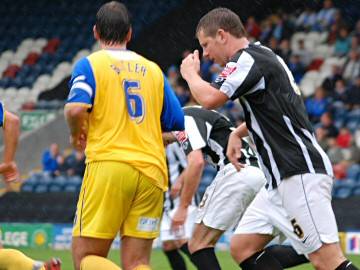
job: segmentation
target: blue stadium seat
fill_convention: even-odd
[[[54,183],[64,185],[67,181],[67,177],[62,175],[58,175],[60,176],[56,176],[53,180],[52,183]]]
[[[68,183],[64,186],[64,191],[67,192],[79,192],[80,188],[80,185],[76,184]]]
[[[33,183],[25,182],[21,187],[21,191],[24,192],[34,192],[34,185]]]
[[[48,185],[46,184],[39,184],[35,187],[34,188],[34,192],[39,193],[43,193],[48,192]]]
[[[360,196],[360,183],[358,183],[353,187],[352,194],[354,196]]]
[[[63,186],[65,185],[58,183],[51,183],[50,185],[49,183],[48,190],[50,192],[59,192],[63,191]]]
[[[348,179],[347,180],[341,181],[336,181],[334,185],[333,192],[333,197],[336,198],[343,199],[347,198],[351,196],[353,192],[353,188],[355,187],[355,183],[352,180]]]
[[[53,182],[53,178],[49,175],[47,174],[43,174],[42,177],[39,178],[38,181],[39,184],[43,184],[47,185]]]
[[[81,185],[82,181],[82,178],[79,176],[72,176],[68,177],[68,183],[76,185]]]
[[[355,181],[359,180],[360,178],[360,164],[354,164],[350,166],[347,171],[347,178],[351,179]]]

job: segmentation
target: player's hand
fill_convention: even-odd
[[[191,54],[190,54],[185,58],[184,58],[180,67],[180,71],[182,76],[185,80],[189,80],[194,74],[199,74],[200,70],[200,63],[199,52],[200,51],[196,50]]]
[[[173,200],[174,199],[180,195],[180,190],[181,192],[182,185],[181,181],[176,181],[172,186],[170,190],[170,196]]]
[[[20,179],[20,174],[16,164],[13,160],[12,162],[1,163],[0,166],[0,175],[1,173],[4,177],[4,180],[7,182],[19,181]]]
[[[228,142],[227,151],[226,153],[229,160],[234,166],[238,172],[239,171],[246,166],[245,165],[240,163],[239,160],[241,157],[241,149],[242,145],[241,138],[237,135],[235,131],[234,131],[230,134]]]
[[[86,146],[87,137],[85,133],[80,133],[80,134],[76,136],[72,135],[70,135],[70,143],[76,150],[84,152],[83,151],[85,150]]]
[[[172,218],[171,227],[171,231],[176,235],[181,234],[182,230],[183,231],[185,220],[186,222],[187,214],[187,207],[183,207],[179,206],[176,210],[173,217]]]

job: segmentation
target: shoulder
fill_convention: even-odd
[[[91,65],[88,57],[84,57],[79,59],[75,64],[73,70],[73,72],[80,72],[82,71],[91,69]]]

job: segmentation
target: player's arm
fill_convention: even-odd
[[[249,136],[247,127],[245,122],[243,122],[243,123],[239,125],[236,129],[233,130],[234,133],[236,133],[237,137],[242,138]]]
[[[188,55],[182,62],[181,67],[181,72],[182,76],[187,82],[192,94],[198,103],[202,105],[205,109],[213,109],[217,108],[221,106],[229,99],[228,96],[223,93],[201,78],[199,74],[200,66],[199,53],[196,49],[193,54]]]
[[[190,152],[187,157],[188,165],[184,172],[184,178],[182,190],[180,196],[180,202],[178,207],[172,219],[172,230],[175,231],[179,230],[181,226],[183,226],[186,220],[188,208],[191,203],[192,199],[195,194],[201,180],[202,175],[205,162],[203,156],[202,151],[200,149]]]
[[[239,163],[239,160],[241,156],[241,152],[242,144],[241,138],[248,136],[248,130],[245,122],[244,122],[235,129],[233,130],[229,136],[228,144],[226,153],[229,160],[235,167],[239,172],[244,166],[243,164]]]
[[[202,151],[199,149],[195,150],[188,154],[187,158],[188,162],[188,165],[184,172],[184,182],[182,190],[180,197],[180,202],[179,207],[187,209],[191,203],[194,196],[198,188],[202,175],[205,164],[205,160],[204,160]]]
[[[86,145],[88,122],[89,112],[91,111],[94,101],[96,88],[94,76],[89,62],[87,58],[83,58],[77,62],[74,68],[71,79],[69,83],[70,90],[64,112],[65,116],[70,132],[70,142],[77,150],[84,150]]]
[[[88,119],[88,112],[86,107],[78,106],[65,106],[64,114],[70,131],[70,142],[75,149],[82,151],[84,150],[86,146]]]
[[[0,115],[1,121],[0,125],[3,127],[4,145],[4,150],[3,163],[0,164],[0,173],[4,175],[4,179],[8,182],[20,179],[19,178],[19,172],[16,165],[15,160],[15,155],[17,147],[20,134],[20,120],[16,115],[9,112],[4,109],[0,102]]]
[[[180,131],[184,130],[184,114],[182,110],[181,106],[170,85],[165,76],[164,77],[164,97],[161,118],[162,129],[164,132],[169,131]]]
[[[209,84],[201,79],[198,72],[200,65],[198,52],[197,50],[192,54],[188,55],[183,61],[181,67],[181,73],[184,79],[188,82],[191,92],[200,104],[209,109],[213,109],[222,105],[229,99],[234,100],[242,96],[253,93],[257,91],[265,89],[265,80],[261,71],[255,63],[255,61],[250,54],[244,51],[241,54],[237,59],[233,59],[229,61],[223,70],[213,83]]]
[[[172,184],[170,191],[170,197],[173,199],[179,196],[180,193],[183,186],[185,173],[186,170],[183,170],[181,174],[179,175],[174,184]]]
[[[174,132],[174,134],[181,145],[184,151],[187,156],[187,166],[184,172],[184,181],[180,197],[180,202],[178,207],[172,219],[172,225],[173,229],[183,225],[186,219],[188,206],[189,206],[201,180],[202,175],[205,162],[202,152],[202,148],[206,147],[207,130],[203,130],[197,129],[196,124],[194,126],[194,121],[193,117],[189,116],[185,116],[185,132]]]

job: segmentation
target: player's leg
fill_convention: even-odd
[[[244,215],[240,221],[231,240],[231,254],[235,261],[240,265],[242,269],[248,270],[255,269],[269,269],[267,265],[271,265],[272,269],[283,269],[277,260],[264,250],[265,247],[272,239],[278,233],[275,227],[271,224],[272,222],[271,218],[278,218],[278,216],[283,217],[275,210],[277,209],[268,198],[268,194],[264,186],[259,192],[246,210]],[[286,219],[285,222],[289,222]]]
[[[28,257],[20,251],[13,249],[0,249],[0,269],[11,270],[16,270],[20,269],[25,270],[61,270],[61,262],[57,259],[53,259],[45,263],[40,261],[36,261]]]
[[[306,263],[310,263],[309,262],[305,255],[299,254],[296,251],[291,245],[281,245],[275,244],[277,245],[272,245],[266,248],[265,249],[266,252],[272,256],[280,263],[283,268],[288,268],[292,267]]]
[[[260,234],[237,234],[232,237],[231,242],[231,254],[234,259],[239,265],[243,270],[250,270],[254,269],[258,270],[267,269],[272,269],[274,270],[283,269],[280,263],[270,254],[263,248],[272,240],[273,236],[272,235]]]
[[[168,240],[170,241],[165,241],[162,243],[162,247],[163,251],[167,258],[170,265],[173,270],[187,270],[186,265],[184,260],[181,254],[180,255],[180,250],[179,248],[185,244],[187,240]]]
[[[131,204],[129,204],[134,198],[136,193],[137,181],[139,177],[139,173],[130,166],[119,162],[94,162],[87,165],[85,174],[77,206],[77,211],[73,233],[72,251],[73,255],[75,269],[79,270],[81,262],[86,256],[93,255],[98,256],[91,259],[91,260],[99,270],[104,269],[111,270],[111,264],[106,259],[111,244],[129,211]],[[81,270],[87,270],[90,264],[85,260],[82,266]],[[102,259],[97,257],[104,257]],[[113,268],[114,270],[119,268]]]
[[[167,258],[170,265],[173,270],[180,269],[186,269],[185,261],[180,252],[182,247],[185,250],[187,239],[191,237],[191,234],[194,222],[194,213],[190,208],[197,209],[194,207],[189,207],[188,214],[185,224],[183,232],[185,234],[178,235],[174,233],[171,229],[171,217],[176,209],[170,210],[165,210],[162,217],[161,224],[160,235],[160,239],[162,242],[162,249],[164,253]],[[189,251],[186,255],[190,258],[190,254]]]
[[[121,253],[122,263],[124,270],[143,269],[150,269],[150,257],[153,239],[159,236],[159,232],[160,222],[162,214],[164,201],[163,190],[153,184],[150,178],[140,173],[138,175],[136,190],[136,194],[132,200],[131,208],[129,211],[123,224],[120,228],[120,233],[122,237],[122,244]]]
[[[268,208],[266,193],[265,188],[262,188],[247,209],[244,215],[240,221],[231,240],[230,248],[232,257],[242,269],[246,270],[275,269],[273,270],[283,269],[273,257],[264,252],[264,248],[272,239],[275,232],[273,227],[269,222],[266,213],[269,209]]]
[[[72,253],[74,265],[75,269],[79,269],[88,270],[87,268],[88,262],[86,265],[82,264],[82,260],[87,256],[92,255],[98,256],[106,258],[112,242],[112,239],[100,239],[85,237],[73,237],[72,242]],[[97,269],[101,269],[102,265],[100,261],[99,263],[94,264],[99,268]],[[80,268],[81,263],[82,267]]]
[[[120,270],[122,269],[112,262],[101,256],[90,255],[88,256],[87,256],[82,259],[80,269],[93,270],[106,269],[116,270]],[[102,268],[98,268],[100,264]]]
[[[191,254],[192,260],[199,270],[207,269],[208,270],[216,270],[221,269],[214,250],[215,245],[221,236],[224,232],[224,231],[211,228],[206,226],[202,223],[196,224],[194,229],[192,238],[188,241],[189,250]]]
[[[239,221],[248,206],[255,196],[258,191],[265,183],[265,179],[261,170],[252,166],[245,167],[239,173],[231,164],[227,164],[223,169],[219,171],[212,183],[207,189],[199,206],[196,223],[192,238],[189,242],[189,249],[192,254],[192,259],[199,269],[221,269],[215,255],[214,246],[224,231],[234,228]]]
[[[316,269],[358,269],[348,261],[347,261],[343,254],[339,245],[338,231],[335,218],[331,204],[331,193],[333,182],[332,178],[326,175],[320,174],[305,174],[294,176],[284,180],[278,188],[279,193],[285,210],[293,227],[292,238],[293,245],[299,253],[304,253],[309,254],[309,259]],[[295,195],[298,200],[293,200]]]
[[[150,255],[151,255],[153,239],[146,239],[124,236],[121,240],[122,245],[121,246],[122,254],[121,252],[122,258],[121,256],[123,268],[124,270],[143,269],[151,269],[149,265],[150,265]]]

